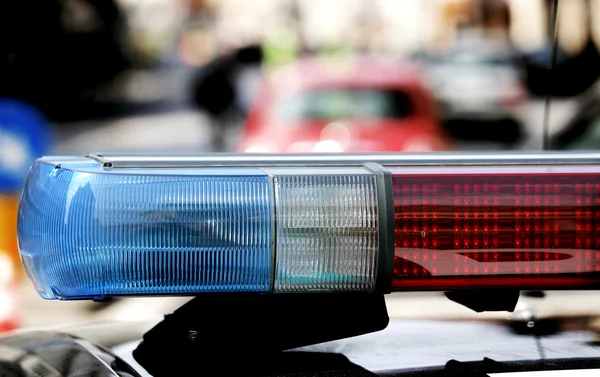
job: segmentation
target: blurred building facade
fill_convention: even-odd
[[[241,44],[280,38],[290,39],[283,30],[295,28],[296,38],[312,49],[338,45],[350,46],[358,50],[365,50],[400,53],[419,48],[442,48],[451,43],[459,29],[467,25],[482,27],[493,32],[505,32],[521,50],[533,50],[541,47],[550,33],[549,20],[553,0],[375,0],[371,1],[353,0],[324,0],[319,2],[296,0],[265,0],[249,2],[241,0],[215,0],[217,38],[224,49]],[[559,40],[562,47],[569,52],[575,53],[583,48],[589,31],[596,44],[600,46],[600,0],[569,0],[560,2]],[[585,22],[589,16],[591,23]]]

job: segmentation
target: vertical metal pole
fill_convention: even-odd
[[[546,150],[549,146],[549,124],[551,112],[552,90],[553,71],[556,64],[558,44],[558,16],[559,0],[552,0],[551,19],[550,26],[552,42],[552,46],[551,53],[545,85],[546,89],[545,104],[544,111],[543,130],[541,150]]]

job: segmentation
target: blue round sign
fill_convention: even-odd
[[[39,157],[48,153],[51,142],[50,127],[42,114],[32,106],[19,101],[8,99],[0,99],[0,193],[13,193],[20,190],[31,164]]]

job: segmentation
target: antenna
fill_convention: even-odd
[[[549,129],[550,113],[552,98],[552,86],[553,72],[556,64],[558,44],[558,14],[559,0],[552,0],[551,21],[552,46],[546,83],[546,90],[543,125],[543,130],[541,150],[546,150],[549,146],[549,135],[550,131]]]

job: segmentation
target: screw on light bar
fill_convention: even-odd
[[[600,236],[600,153],[521,153],[490,156],[486,154],[288,155],[133,156],[48,157],[36,161],[27,178],[19,211],[19,243],[22,259],[29,276],[42,297],[68,299],[128,295],[193,295],[208,292],[284,293],[289,292],[388,292],[392,290],[454,290],[489,287],[522,289],[587,288],[598,285]]]

